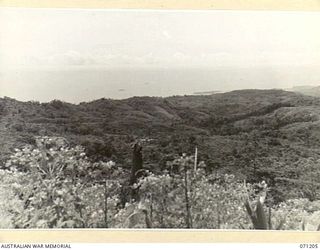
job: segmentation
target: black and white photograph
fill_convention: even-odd
[[[36,8],[0,7],[0,229],[187,229],[320,231],[320,13],[303,11],[173,10],[148,10]]]

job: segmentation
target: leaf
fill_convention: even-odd
[[[257,222],[256,229],[258,229],[267,230],[268,228],[267,217],[263,207],[263,202],[262,204],[260,200],[258,200],[256,210],[256,214]]]
[[[257,209],[253,210],[250,205],[249,200],[246,200],[244,206],[245,204],[245,207],[255,229],[263,230],[267,230],[268,228],[267,217],[263,207],[263,205],[259,199],[257,202],[256,208]]]
[[[141,217],[142,213],[140,212],[136,212],[132,214],[127,218],[128,224],[128,228],[133,228],[141,221]]]
[[[246,200],[244,205],[245,205],[246,210],[251,220],[254,227],[255,229],[256,225],[256,217],[250,205],[249,200]]]

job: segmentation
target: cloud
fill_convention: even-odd
[[[35,66],[54,66],[67,65],[71,66],[84,65],[92,66],[96,65],[123,66],[131,65],[135,66],[148,65],[153,65],[159,63],[157,57],[152,53],[147,53],[143,55],[139,56],[135,56],[124,54],[117,53],[112,54],[104,52],[86,53],[81,53],[77,51],[72,50],[64,53],[50,54],[49,56],[45,56],[39,57],[31,56],[25,59],[24,66],[29,64]]]
[[[308,53],[305,51],[298,51],[291,53],[280,51],[222,51],[207,53],[202,52],[200,53],[168,49],[168,50],[159,52],[159,51],[150,52],[137,55],[126,53],[109,53],[105,50],[84,53],[79,51],[71,50],[61,53],[51,54],[47,56],[38,57],[34,56],[24,57],[20,57],[19,65],[28,66],[81,66],[95,66],[118,67],[146,67],[150,66],[171,67],[204,67],[235,66],[244,65],[248,66],[269,65],[295,65],[320,64],[319,57],[319,53]]]

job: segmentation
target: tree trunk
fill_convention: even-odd
[[[139,143],[135,143],[133,147],[133,154],[131,171],[129,183],[130,187],[132,188],[132,187],[142,175],[143,164],[142,155],[142,147]],[[134,189],[132,189],[131,195],[131,199],[138,200],[138,190]]]

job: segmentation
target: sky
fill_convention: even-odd
[[[29,100],[46,101],[57,99],[72,102],[88,101],[103,97],[120,99],[136,95],[150,95],[161,96],[190,94],[194,92],[219,90],[224,91],[247,88],[287,88],[298,85],[320,85],[320,35],[318,31],[320,22],[320,13],[314,12],[248,11],[198,11],[130,10],[39,9],[17,8],[0,8],[0,96],[7,96],[25,101]]]

